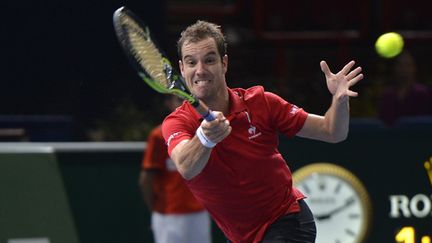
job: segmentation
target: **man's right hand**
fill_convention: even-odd
[[[214,114],[216,119],[212,121],[209,121],[203,120],[201,124],[202,130],[204,134],[208,139],[214,143],[218,143],[228,136],[231,132],[232,128],[228,119],[224,116],[222,112],[214,111],[213,110],[213,114]]]

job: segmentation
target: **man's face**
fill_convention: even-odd
[[[208,38],[195,43],[189,42],[184,43],[182,47],[182,60],[179,62],[180,66],[181,72],[186,81],[187,85],[193,94],[199,99],[203,100],[204,102],[208,102],[223,96],[221,96],[226,90],[226,85],[225,76],[227,69],[228,58],[226,55],[221,59],[220,55],[218,52],[215,41],[211,38]]]

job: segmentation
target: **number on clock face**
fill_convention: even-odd
[[[317,227],[317,236],[316,243],[350,243],[358,242],[358,238],[364,224],[365,216],[364,208],[362,207],[360,197],[358,193],[348,182],[341,178],[331,174],[319,173],[313,173],[296,184],[296,187],[307,196],[306,200],[314,215]]]

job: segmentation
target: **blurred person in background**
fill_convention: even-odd
[[[417,75],[417,66],[414,58],[411,53],[406,50],[395,58],[392,68],[392,72],[386,85],[378,99],[378,117],[387,125],[392,127],[399,117],[417,116],[422,116],[431,115],[432,107],[432,96],[430,87],[424,84],[419,82]]]
[[[142,168],[139,179],[139,183],[144,200],[151,214],[151,227],[154,237],[155,243],[211,243],[211,223],[209,215],[202,205],[196,200],[185,184],[174,163],[168,155],[166,145],[162,135],[161,126],[159,125],[152,130],[148,137],[146,150],[142,162]],[[170,111],[174,111],[183,101],[177,97],[172,95],[166,95],[165,105]]]

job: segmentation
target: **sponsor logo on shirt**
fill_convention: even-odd
[[[168,139],[167,142],[167,146],[169,146],[172,139],[173,139],[180,134],[180,132],[176,132],[172,134],[171,134]]]
[[[251,140],[261,135],[262,133],[256,130],[258,129],[251,123],[251,121],[250,117],[247,111],[245,111],[245,113],[249,123],[249,127],[248,129],[249,137],[247,137]]]
[[[292,116],[293,115],[296,114],[299,109],[297,106],[293,105],[292,106],[289,112]]]

